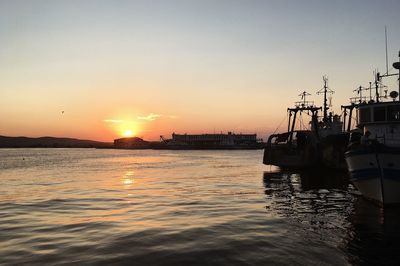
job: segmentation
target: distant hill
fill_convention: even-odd
[[[97,148],[112,147],[113,143],[102,142],[89,140],[83,140],[71,138],[42,137],[37,138],[23,137],[16,137],[0,136],[0,148],[32,148],[36,147],[53,148]]]

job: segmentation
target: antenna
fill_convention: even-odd
[[[297,96],[301,96],[301,98],[303,101],[303,106],[307,105],[306,104],[306,96],[312,95],[311,94],[305,91],[302,92],[302,93]]]
[[[386,59],[386,76],[388,73],[388,52],[387,41],[388,43],[387,38],[387,27],[385,24],[385,43]]]

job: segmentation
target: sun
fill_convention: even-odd
[[[134,134],[133,130],[129,129],[125,129],[127,130],[124,130],[123,135],[125,137],[130,137],[134,136]]]
[[[113,118],[113,119],[109,119],[103,120],[108,123],[109,123],[110,128],[114,131],[114,136],[122,137],[127,138],[138,136],[138,134],[141,134],[141,130],[140,125],[137,121],[130,119],[131,120],[121,117]]]

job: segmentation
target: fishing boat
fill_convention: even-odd
[[[385,75],[375,74],[375,84],[376,94],[375,99],[359,103],[356,107],[358,112],[358,116],[357,127],[362,130],[363,134],[360,138],[353,138],[353,141],[345,155],[351,180],[361,193],[365,197],[384,205],[389,204],[400,203],[400,101],[399,97],[400,91],[400,82],[398,91],[393,91],[388,95],[391,97],[380,96],[379,92],[379,88],[382,84],[382,78],[393,76],[400,76],[400,62],[394,62],[393,67],[399,70],[399,73],[389,74],[387,70]]]
[[[342,130],[343,125],[340,116],[332,114],[329,110],[327,94],[334,92],[328,88],[327,83],[328,79],[323,76],[324,86],[317,94],[324,94],[324,103],[323,107],[318,107],[311,101],[307,101],[306,96],[311,95],[305,91],[300,94],[302,101],[296,102],[294,108],[287,108],[288,116],[288,121],[287,132],[269,135],[264,152],[263,163],[269,165],[275,165],[284,168],[294,168],[299,169],[325,165],[329,167],[346,169],[344,157],[345,148],[347,147],[348,136]],[[309,128],[305,129],[296,130],[296,126],[300,122],[296,122],[299,117],[303,117],[305,115],[310,116]],[[319,116],[319,111],[323,111],[323,115]]]

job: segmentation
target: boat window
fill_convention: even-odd
[[[400,106],[389,106],[388,109],[388,120],[391,121],[400,121]]]
[[[371,113],[370,108],[362,108],[364,109],[359,109],[359,122],[362,123],[366,123],[371,121]]]
[[[374,110],[374,121],[385,121],[386,119],[386,108],[384,107],[375,107]]]

